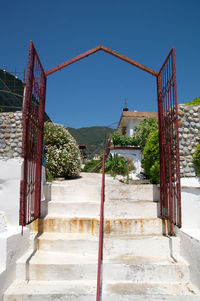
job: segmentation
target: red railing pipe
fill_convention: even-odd
[[[99,242],[98,259],[98,263],[97,280],[97,288],[96,297],[96,301],[100,301],[100,297],[101,281],[101,270],[103,250],[103,226],[104,208],[105,190],[105,149],[103,152],[102,175],[102,179],[101,196],[101,201],[100,212],[100,216],[99,235]]]

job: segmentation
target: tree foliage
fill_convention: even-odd
[[[139,146],[141,146],[142,151],[143,151],[148,137],[150,133],[158,129],[158,124],[157,120],[156,120],[152,118],[148,118],[150,119],[145,118],[139,125],[135,126],[134,131],[135,129],[135,138]]]
[[[200,97],[197,97],[191,101],[187,103],[184,104],[186,105],[200,105]]]
[[[137,140],[136,140],[135,136],[131,137],[130,137],[127,135],[123,135],[118,131],[116,131],[111,135],[113,143],[116,147],[116,145],[125,146],[137,146],[138,144]]]
[[[155,132],[150,133],[146,141],[146,144],[144,148],[143,154],[142,167],[143,165],[145,175],[149,178],[150,178],[151,182],[156,184],[159,183],[159,147],[158,130],[153,131]]]
[[[197,171],[197,174],[200,174],[200,144],[198,144],[197,147],[197,149],[193,155],[193,161]]]

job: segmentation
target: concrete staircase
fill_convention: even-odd
[[[82,178],[74,180],[47,184],[45,188],[46,202],[42,204],[44,213],[46,204],[47,215],[34,223],[32,229],[34,236],[32,247],[17,263],[17,280],[7,291],[4,296],[4,301],[59,301],[96,301],[97,262],[100,200],[101,184],[101,176],[97,174],[82,174]],[[189,266],[179,255],[180,242],[178,238],[164,235],[165,227],[161,219],[157,218],[159,193],[153,185],[128,185],[120,183],[106,175],[106,197],[105,204],[103,264],[102,300],[108,301],[127,301],[131,300],[144,301],[164,300],[173,301],[177,300],[186,301],[200,300],[199,292],[190,282]]]

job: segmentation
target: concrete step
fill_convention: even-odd
[[[99,234],[99,219],[95,218],[74,218],[50,216],[48,215],[46,218],[38,219],[32,223],[31,228],[32,231],[41,233],[46,232],[74,233],[85,233],[95,235]],[[104,219],[104,234],[112,234],[119,235],[124,234],[140,235],[161,235],[164,231],[164,226],[162,220],[158,218],[138,219],[140,218],[132,219],[134,218],[126,219]]]
[[[126,200],[122,201],[118,200],[116,201],[108,201],[104,203],[104,217],[107,218],[156,218],[158,215],[158,204],[154,202],[140,201],[130,201]],[[50,201],[48,204],[48,215],[55,216],[78,217],[99,217],[100,213],[100,203],[96,202],[63,202],[65,201],[60,202]]]
[[[120,200],[139,201],[153,201],[158,202],[160,198],[159,190],[157,186],[158,185],[147,184],[149,185],[129,185],[117,182],[115,183],[111,183],[111,185],[108,185],[110,184],[106,182],[105,189],[105,201],[114,200]]]
[[[199,292],[190,282],[185,285],[181,283],[159,283],[161,282],[153,283],[148,283],[142,282],[144,283],[124,282],[121,281],[119,282],[104,283],[103,288],[103,300],[106,301],[133,301],[131,300],[138,301],[155,301],[153,300],[159,301],[163,300],[170,301],[195,301],[200,300]]]
[[[180,246],[180,242],[179,238],[175,237],[153,236],[139,236],[128,235],[116,236],[104,235],[104,247],[103,251],[104,259],[109,258],[115,256],[127,255],[149,257],[168,257],[177,258],[179,255]],[[98,236],[93,236],[85,234],[69,233],[61,233],[47,232],[38,237],[38,249],[42,251],[60,252],[68,254],[76,253],[84,255],[91,254],[97,254],[98,250],[98,243],[99,241]]]
[[[98,254],[94,255],[86,256],[79,254],[64,254],[60,252],[56,253],[55,252],[37,251],[35,255],[30,259],[29,264],[29,279],[32,280],[54,281],[73,280],[91,280],[95,281],[97,277],[97,258]]]
[[[15,282],[6,292],[4,296],[4,301],[56,301],[60,300],[65,301],[94,301],[96,296],[96,281],[33,281],[29,281]],[[107,283],[103,284],[103,295],[102,300],[107,301],[164,301],[199,301],[200,299],[199,293],[189,282],[186,286],[179,283],[175,284],[167,283],[153,283],[149,284],[145,283],[116,282],[114,283]]]
[[[189,282],[189,269],[188,264],[184,261],[179,259],[177,263],[171,258],[167,259],[159,258],[127,256],[120,256],[106,260],[105,258],[103,265],[103,279],[105,282],[116,281],[120,282],[121,281],[144,282],[150,283],[155,282],[162,282],[179,283],[177,282],[185,283]]]
[[[48,215],[54,216],[77,217],[90,217],[88,218],[95,217],[99,217],[100,213],[100,202],[74,202],[56,201],[58,202],[53,201],[49,201],[51,202],[48,202]]]
[[[50,183],[44,185],[44,189],[45,199],[48,201],[55,201],[78,202],[82,202],[89,201],[93,202],[95,201],[100,202],[101,198],[101,177],[100,177],[98,181],[96,179],[94,174],[94,180],[93,182],[92,177],[89,179],[79,178],[81,179],[74,179],[61,182],[54,182],[50,184]]]
[[[171,257],[175,259],[179,258],[180,250],[180,239],[177,237],[153,236],[142,236],[124,235],[120,236],[122,237],[118,236],[104,236],[103,258],[106,259],[114,257],[123,256],[135,256],[150,257],[169,258]]]
[[[26,281],[19,281],[21,282],[16,281],[6,292],[4,296],[4,301],[56,301],[60,300],[65,301],[94,301],[96,293],[96,281],[87,281],[83,280],[75,281],[36,281],[32,280],[28,282]]]
[[[106,234],[121,235],[128,235],[126,234],[138,236],[137,235],[141,236],[150,235],[162,235],[164,230],[164,225],[161,219],[157,218],[148,218],[144,219],[140,218],[121,219],[115,218],[117,219],[106,219],[105,217],[104,226],[104,233]]]
[[[95,201],[100,202],[101,196],[101,184],[102,174],[97,174],[81,173],[80,178],[71,180],[62,181],[62,182],[56,181],[44,185],[45,200],[50,201],[83,202],[88,201],[94,202]],[[149,184],[141,185],[129,185],[121,183],[117,180],[113,179],[110,175],[106,175],[105,180],[105,200],[118,200],[147,201],[159,201],[159,190],[157,186]]]
[[[61,252],[67,254],[74,254],[89,255],[90,257],[90,254],[97,255],[98,250],[98,246],[99,240],[98,236],[93,236],[85,234],[69,233],[60,233],[46,232],[41,235],[38,239],[38,249],[42,251]]]
[[[41,233],[46,232],[68,233],[75,233],[84,234],[97,235],[99,232],[99,219],[97,218],[89,218],[85,217],[81,218],[76,218],[49,216],[49,215],[44,218],[37,219],[37,220],[32,223],[30,227],[32,231]]]
[[[113,200],[111,201],[106,201],[104,204],[104,218],[106,219],[115,218],[123,219],[123,218],[127,219],[134,218],[143,218],[141,219],[150,218],[157,218],[158,216],[158,205],[156,202],[142,201],[119,200]]]

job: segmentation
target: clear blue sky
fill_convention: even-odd
[[[45,70],[50,68],[101,44],[129,57],[153,69],[158,71],[171,48],[175,46],[177,75],[178,103],[187,102],[200,95],[200,0],[103,0],[99,1],[93,0],[37,0],[33,1],[27,0],[0,0],[1,15],[0,40],[0,68],[4,69],[7,65],[7,71],[13,71],[16,66],[17,71],[22,71],[27,64],[29,40],[33,40]],[[129,110],[148,111],[157,111],[156,86],[156,81],[154,77],[112,56],[102,52],[98,52],[87,58],[66,68],[48,77],[47,88],[46,110],[53,121],[59,123],[76,128],[95,125],[108,125],[119,120],[124,103],[124,99],[127,98]]]

